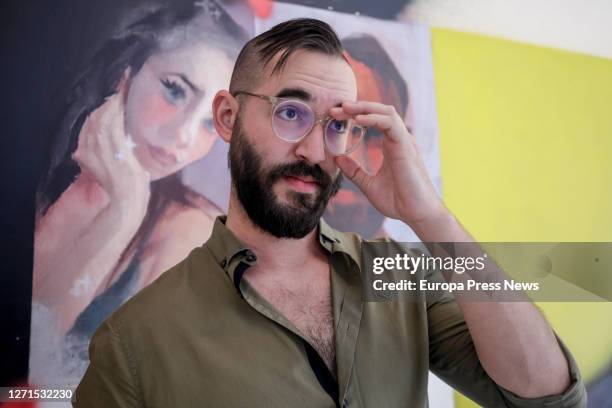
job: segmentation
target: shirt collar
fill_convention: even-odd
[[[209,248],[218,265],[225,270],[234,282],[237,277],[233,276],[240,262],[252,265],[258,260],[253,251],[247,247],[227,228],[225,224],[228,216],[223,215],[216,217],[212,233],[205,245]],[[332,254],[339,252],[347,254],[354,262],[359,269],[361,256],[360,258],[361,237],[353,233],[344,233],[332,228],[321,217],[318,227],[318,234],[319,241],[322,246],[328,253]]]
[[[341,232],[329,226],[322,217],[319,222],[319,240],[322,246],[331,254],[338,252],[342,252],[346,254],[355,262],[357,266],[360,266],[361,255],[360,257],[362,237],[354,233],[349,233]]]

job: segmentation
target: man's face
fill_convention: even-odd
[[[315,228],[329,200],[337,191],[341,182],[341,178],[332,156],[325,148],[323,130],[324,122],[317,124],[306,137],[295,143],[286,142],[275,135],[271,122],[272,105],[268,102],[255,97],[239,96],[240,108],[230,143],[230,165],[233,184],[239,200],[253,222],[264,230],[279,238],[301,238]],[[247,90],[258,94],[298,99],[310,105],[319,119],[328,115],[331,107],[338,106],[343,101],[356,99],[357,92],[354,75],[349,65],[341,58],[300,50],[290,56],[283,70],[271,77],[270,73],[274,60],[268,67],[261,84],[255,89]]]

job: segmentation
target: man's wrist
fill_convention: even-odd
[[[442,204],[440,208],[427,217],[423,218],[419,220],[410,222],[404,221],[417,235],[422,242],[457,242],[470,240],[468,235],[450,211]]]

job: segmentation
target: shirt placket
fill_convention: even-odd
[[[339,398],[337,402],[343,407],[350,406],[350,396],[348,392],[352,369],[355,358],[356,345],[362,313],[361,290],[359,267],[351,257],[342,250],[343,246],[339,241],[322,236],[320,240],[322,245],[330,254],[329,258],[331,274],[332,304],[334,317],[337,375]],[[242,298],[252,307],[260,313],[288,330],[309,345],[314,349],[314,345],[283,315],[254,289],[242,276],[250,266],[254,265],[257,260],[256,256],[250,249],[241,249],[232,256],[223,260],[222,265],[231,279]]]
[[[356,346],[363,309],[361,298],[361,290],[359,273],[354,269],[358,267],[348,255],[340,252],[334,252],[330,258],[330,262],[332,270],[332,293],[334,308],[336,356],[338,375],[339,393],[343,407],[349,406],[351,398],[348,392],[353,365],[355,360]]]

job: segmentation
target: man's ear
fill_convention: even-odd
[[[215,128],[217,132],[223,140],[229,143],[231,138],[232,132],[238,111],[239,105],[236,99],[226,90],[222,90],[217,92],[213,100],[213,119]]]

